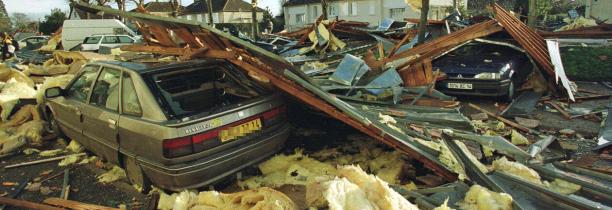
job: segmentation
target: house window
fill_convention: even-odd
[[[312,12],[314,19],[318,18],[319,16],[318,12],[318,8],[317,6],[313,6],[312,8]]]
[[[330,17],[334,17],[338,16],[338,9],[337,5],[334,5],[332,4],[328,6],[328,12]]]
[[[213,13],[213,23],[219,23],[220,22],[219,19],[219,13]]]
[[[196,18],[198,22],[202,22],[202,14],[198,14],[197,13]]]
[[[305,16],[302,12],[302,14],[298,14],[294,15],[296,16],[296,23],[301,24],[301,23],[305,23]]]
[[[405,8],[393,8],[391,9],[390,10],[390,18],[394,19],[396,20],[401,19],[405,16],[404,15]]]
[[[347,15],[351,14],[349,12],[349,6],[347,2],[343,2],[342,4],[341,2],[342,11],[342,15]]]
[[[192,20],[192,16],[190,15],[188,15],[186,16],[187,20]]]

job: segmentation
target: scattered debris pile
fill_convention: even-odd
[[[313,25],[297,31],[275,35],[272,45],[281,38],[286,41],[277,55],[238,38],[209,27],[188,21],[127,12],[76,2],[72,6],[89,12],[116,15],[132,20],[143,35],[144,43],[124,46],[114,52],[119,59],[129,60],[145,57],[156,62],[210,58],[227,60],[247,72],[250,78],[270,88],[281,90],[316,109],[355,128],[385,146],[372,144],[370,140],[349,139],[350,143],[310,153],[297,150],[292,154],[278,155],[259,165],[260,176],[251,177],[238,183],[245,191],[233,193],[184,191],[170,195],[161,193],[158,209],[296,209],[296,204],[287,195],[275,190],[285,185],[303,185],[308,190],[304,196],[309,207],[337,209],[535,209],[555,207],[582,209],[609,208],[612,192],[612,181],[607,174],[575,166],[557,138],[537,129],[541,124],[530,116],[536,105],[542,104],[561,113],[568,120],[580,117],[603,117],[612,107],[600,110],[581,110],[564,104],[594,98],[610,98],[600,94],[581,91],[565,75],[557,41],[543,39],[544,33],[537,33],[499,5],[494,4],[492,8],[495,17],[471,25],[453,24],[453,31],[447,26],[446,35],[432,38],[420,45],[410,24],[386,21],[377,28],[367,28],[364,23],[318,18]],[[436,90],[437,84],[451,77],[462,79],[463,75],[452,75],[434,67],[436,60],[472,42],[509,46],[526,56],[534,68],[527,84],[518,88],[523,92],[498,114],[472,104],[467,106],[479,112],[469,119],[463,114],[461,104],[456,98]],[[12,109],[24,99],[35,99],[45,88],[65,84],[73,70],[90,58],[83,54],[55,51],[52,59],[41,65],[28,65],[24,73],[5,67],[7,76],[0,97],[5,135],[13,142],[1,144],[9,153],[27,142],[37,144],[41,142],[42,122],[36,111],[36,102],[22,106],[16,114],[10,115]],[[605,117],[599,137],[600,149],[610,146],[610,117]],[[100,182],[111,182],[126,176],[120,168],[115,168],[99,177]],[[57,157],[66,165],[78,162],[74,156]],[[473,85],[457,85],[454,89],[473,90]],[[56,76],[32,81],[28,76]],[[562,130],[561,135],[574,136],[575,132]],[[61,150],[40,152],[58,156]],[[507,38],[503,42],[492,40],[499,36]],[[76,153],[80,148],[71,144],[70,149]],[[529,69],[513,69],[521,73]],[[47,49],[55,48],[51,42]],[[34,83],[43,84],[36,89]]]
[[[382,180],[390,184],[405,186],[407,190],[416,188],[414,182],[409,180],[399,180],[406,174],[416,174],[416,169],[412,168],[408,159],[396,151],[394,151],[384,145],[378,144],[372,144],[371,139],[365,138],[358,136],[351,136],[349,139],[350,143],[345,144],[335,147],[326,148],[307,155],[301,150],[296,150],[294,154],[286,155],[278,155],[260,164],[259,166],[262,176],[253,177],[238,183],[241,188],[254,189],[264,186],[269,187],[280,187],[287,184],[294,185],[301,185],[305,186],[311,183],[331,179],[338,174],[335,166],[348,165],[357,165],[364,170],[375,175]]]
[[[202,58],[223,58],[239,66],[257,81],[271,84],[319,110],[354,127],[375,139],[395,149],[392,153],[423,164],[451,187],[433,191],[427,187],[409,191],[402,187],[394,188],[399,194],[421,206],[435,207],[447,204],[454,209],[462,204],[468,208],[499,207],[538,208],[544,205],[564,205],[579,208],[589,208],[606,203],[598,197],[591,197],[587,192],[595,191],[605,195],[609,190],[587,182],[592,177],[571,178],[570,171],[560,167],[565,165],[541,151],[555,150],[547,146],[555,144],[553,138],[539,136],[540,132],[524,126],[475,106],[470,106],[497,120],[493,129],[477,126],[460,112],[454,98],[434,90],[436,82],[449,76],[432,69],[432,61],[466,43],[498,33],[509,35],[536,67],[536,72],[544,76],[544,90],[553,95],[560,92],[571,100],[577,90],[567,78],[558,62],[554,59],[558,54],[543,38],[498,5],[493,6],[495,18],[451,31],[446,35],[417,46],[404,44],[415,34],[405,33],[396,44],[397,36],[384,36],[374,30],[352,28],[351,33],[364,33],[373,38],[345,38],[335,25],[349,24],[348,22],[319,20],[312,26],[283,38],[289,40],[294,37],[299,40],[280,54],[286,59],[211,28],[177,20],[122,12],[106,8],[77,3],[76,5],[90,11],[119,15],[136,21],[145,38],[145,45],[122,46],[122,50],[174,56],[176,60]],[[280,155],[259,166],[263,175],[242,181],[243,188],[256,188],[264,186],[277,187],[282,184],[310,185],[319,182],[322,199],[312,199],[319,202],[325,200],[330,208],[343,207],[343,196],[366,196],[363,205],[378,205],[367,196],[375,190],[363,184],[375,182],[349,178],[365,172],[352,171],[348,174],[339,174],[342,169],[342,155],[325,161],[326,155],[297,153],[290,155]],[[380,178],[371,177],[364,180],[379,180],[383,178],[394,184],[405,184],[409,181],[386,176],[379,170],[355,156],[349,159]],[[330,197],[330,188],[356,189],[356,194],[340,194]],[[530,175],[526,179],[508,173],[506,166],[511,173],[517,171]],[[565,176],[549,172],[553,170],[562,170]],[[396,163],[387,169],[401,168]],[[561,79],[562,89],[554,83]],[[459,187],[474,185],[468,196],[469,187]],[[461,195],[449,196],[452,191]],[[557,190],[562,185],[568,190]],[[443,199],[440,194],[448,194]],[[609,182],[603,179],[600,184]]]
[[[191,191],[185,191],[169,195],[162,192],[161,193],[159,201],[157,205],[157,209],[166,210],[209,209],[230,210],[250,210],[265,209],[288,210],[296,210],[297,208],[293,201],[284,194],[271,188],[264,187],[256,189],[227,194],[215,191],[203,191],[198,193]]]

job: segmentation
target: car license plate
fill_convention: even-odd
[[[262,128],[261,119],[257,119],[253,120],[224,130],[221,130],[219,135],[221,142],[224,142],[232,140],[241,137],[259,130]]]
[[[448,88],[455,89],[471,89],[469,90],[473,89],[472,84],[466,83],[448,83],[447,86]]]

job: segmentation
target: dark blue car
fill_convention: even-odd
[[[507,100],[514,98],[516,89],[523,84],[528,76],[533,70],[533,66],[529,59],[525,53],[508,45],[479,42],[471,42],[433,61],[432,64],[434,70],[439,69],[449,77],[441,81],[436,84],[436,89],[442,92],[453,95],[470,95],[500,97]]]

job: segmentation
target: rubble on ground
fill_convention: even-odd
[[[203,191],[198,193],[191,191],[184,191],[170,195],[166,194],[162,192],[158,203],[157,208],[161,210],[204,210],[208,209],[231,210],[261,210],[266,209],[289,210],[297,210],[296,206],[291,199],[284,194],[271,188],[264,187],[256,189],[232,193],[223,193],[215,191]]]
[[[237,182],[244,191],[234,193],[185,191],[169,195],[161,192],[158,209],[297,209],[295,202],[277,189],[287,184],[306,187],[305,201],[310,208],[347,209],[510,209],[516,207],[531,209],[560,202],[565,206],[581,209],[607,206],[609,177],[599,171],[590,170],[595,166],[575,168],[572,158],[579,153],[562,146],[552,135],[572,141],[580,135],[572,128],[550,131],[542,129],[545,125],[532,113],[536,107],[554,111],[567,120],[579,118],[593,118],[602,125],[598,139],[600,150],[610,145],[610,125],[609,110],[580,110],[570,105],[593,99],[609,99],[610,95],[584,92],[566,77],[561,61],[558,41],[542,38],[555,35],[570,35],[581,27],[597,25],[592,19],[578,18],[555,34],[538,32],[529,28],[508,11],[496,4],[492,6],[494,17],[468,25],[448,19],[442,22],[449,25],[444,34],[417,45],[416,29],[408,22],[387,20],[375,29],[362,22],[317,19],[315,23],[300,30],[268,36],[293,41],[274,52],[268,52],[248,42],[197,24],[183,22],[168,18],[155,18],[77,3],[77,7],[133,19],[143,34],[162,34],[169,39],[145,38],[145,44],[130,45],[111,50],[112,55],[63,51],[57,50],[62,33],[58,33],[38,51],[52,54],[52,58],[39,64],[0,64],[0,104],[1,108],[0,155],[16,151],[26,145],[37,147],[44,145],[44,122],[37,110],[47,88],[66,85],[86,62],[96,60],[132,60],[138,58],[148,62],[177,61],[204,58],[226,59],[248,73],[253,80],[285,92],[317,110],[343,122],[371,137],[367,140],[352,138],[345,144],[307,152],[298,148],[290,154],[278,154],[258,165],[259,174]],[[436,84],[450,76],[431,65],[439,58],[471,42],[507,45],[526,55],[535,67],[519,96],[512,101],[485,108],[469,105],[478,113],[467,115],[461,100],[436,90]],[[102,183],[110,183],[126,177],[125,171],[116,165],[96,179]],[[83,147],[73,140],[65,149],[41,151],[38,156],[56,156],[69,150],[74,153],[83,152]],[[59,162],[59,167],[90,162],[96,157],[69,156]],[[31,183],[28,189],[48,193],[51,189]],[[492,40],[497,34],[510,38],[505,43]],[[192,33],[176,35],[181,29]],[[454,188],[463,185],[468,186],[462,191]],[[30,154],[36,150],[24,149]]]
[[[118,166],[112,166],[112,168],[108,171],[98,176],[97,175],[98,182],[103,183],[109,183],[122,179],[126,178],[126,174],[124,169],[123,169]]]

